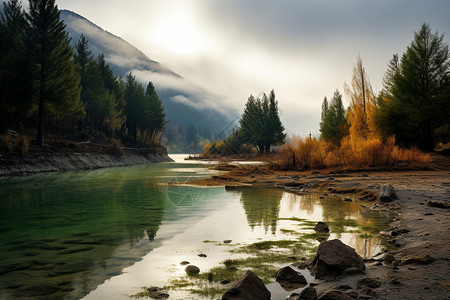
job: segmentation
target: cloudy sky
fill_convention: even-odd
[[[402,54],[423,22],[430,24],[433,31],[445,34],[445,42],[450,41],[450,0],[444,0],[370,0],[316,0],[312,1],[298,0],[124,0],[55,0],[60,9],[68,9],[80,14],[104,29],[123,38],[141,50],[149,57],[164,64],[190,81],[210,92],[215,100],[230,106],[240,113],[249,95],[259,95],[272,89],[276,92],[282,119],[289,134],[305,135],[311,132],[317,135],[321,104],[324,96],[331,97],[336,88],[343,92],[343,83],[351,81],[351,70],[360,54],[375,92],[380,90],[382,78],[388,62],[394,53]]]

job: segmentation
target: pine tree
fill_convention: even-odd
[[[52,117],[61,119],[70,118],[78,118],[84,114],[84,108],[80,98],[80,79],[75,70],[74,64],[72,60],[72,49],[69,44],[70,40],[66,31],[66,26],[60,18],[60,12],[57,7],[54,0],[29,0],[29,11],[26,15],[27,23],[26,27],[28,56],[29,56],[33,70],[33,78],[35,83],[36,89],[35,93],[38,99],[38,116],[37,145],[43,145],[44,141],[44,124],[46,111],[54,115]]]
[[[78,43],[75,47],[74,59],[75,63],[79,66],[81,70],[81,74],[83,74],[86,68],[93,60],[91,51],[89,49],[88,45],[88,41],[83,34],[80,34],[80,39]]]
[[[284,133],[285,129],[281,121],[279,116],[278,103],[275,98],[275,93],[273,89],[269,95],[269,107],[267,127],[266,132],[269,137],[269,140],[266,145],[266,153],[270,153],[270,145],[276,145],[283,144],[286,138],[286,134]]]
[[[266,94],[263,94],[262,98],[254,98],[251,94],[248,99],[243,113],[239,121],[240,125],[240,128],[237,132],[239,137],[240,143],[252,144],[256,146],[260,154],[269,152],[271,145],[279,144],[285,142],[286,135],[284,132],[284,127],[281,122],[279,117],[278,104],[276,100],[274,91],[272,90],[268,98]]]
[[[392,102],[385,104],[383,120],[387,122],[386,133],[395,134],[398,142],[405,145],[417,145],[426,150],[433,150],[436,140],[434,131],[450,123],[450,56],[448,44],[444,42],[444,36],[437,33],[432,33],[429,25],[423,24],[419,32],[415,33],[413,40],[402,57],[398,75],[394,77],[392,91]]]
[[[19,0],[11,0],[3,3],[4,9],[4,14],[2,17],[2,40],[0,52],[1,58],[0,66],[1,70],[0,77],[0,93],[2,96],[0,102],[1,113],[0,118],[0,128],[4,128],[24,121],[26,115],[31,109],[31,86],[29,65],[25,51],[25,15]]]
[[[348,134],[348,128],[347,121],[345,115],[345,111],[342,100],[342,96],[337,89],[334,93],[333,97],[328,105],[325,97],[322,112],[322,117],[323,119],[320,125],[321,138],[326,141],[334,143],[335,145],[339,145],[342,138]]]
[[[157,93],[152,82],[149,82],[146,89],[145,94],[148,100],[149,104],[149,124],[148,129],[150,141],[153,143],[158,143],[160,140],[163,131],[166,124],[166,116],[162,102]]]
[[[395,80],[395,77],[399,75],[400,73],[400,64],[398,54],[394,54],[392,59],[389,61],[388,68],[384,75],[383,80],[383,90],[382,92],[385,97],[392,98],[393,89]]]

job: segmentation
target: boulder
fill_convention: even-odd
[[[186,273],[189,275],[193,275],[198,274],[200,273],[200,269],[197,266],[193,265],[188,265],[185,269]]]
[[[280,284],[286,291],[290,291],[295,290],[306,285],[307,281],[304,276],[300,273],[292,269],[291,267],[287,266],[277,271],[276,281],[280,283]]]
[[[315,288],[310,286],[302,290],[302,291],[298,297],[297,300],[316,300],[317,298],[317,292]]]
[[[297,283],[302,284],[307,284],[307,281],[304,276],[300,273],[291,268],[291,267],[288,266],[278,270],[276,276],[276,281],[279,282]]]
[[[341,291],[335,290],[329,290],[318,296],[317,300],[353,300],[353,298]]]
[[[352,268],[357,268],[364,271],[366,267],[361,257],[356,253],[354,249],[346,245],[337,239],[327,241],[320,244],[316,255],[313,261],[311,271],[315,278],[320,278],[329,275],[337,276],[342,274],[345,269]]]
[[[397,198],[394,188],[391,184],[385,184],[380,188],[379,197],[381,202],[391,202],[395,199]]]
[[[326,223],[319,221],[316,225],[314,229],[314,231],[321,233],[328,233],[330,231],[328,225]]]
[[[255,274],[251,271],[247,271],[245,275],[240,279],[233,284],[225,293],[222,297],[222,300],[270,300],[271,294],[269,290],[265,286],[262,280]]]

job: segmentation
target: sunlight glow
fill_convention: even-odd
[[[185,7],[172,7],[172,9],[155,20],[149,31],[152,38],[160,47],[175,54],[185,54],[189,55],[201,53],[210,50],[212,44],[211,40],[196,20],[194,15]]]

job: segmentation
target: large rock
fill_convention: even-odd
[[[304,286],[307,285],[307,281],[304,276],[300,273],[291,268],[292,267],[287,266],[277,271],[276,281],[279,282],[282,287],[287,291],[292,291]]]
[[[316,225],[314,229],[314,231],[318,232],[319,233],[328,233],[330,231],[328,225],[326,223],[319,221]]]
[[[310,286],[302,290],[302,291],[298,297],[297,300],[316,300],[317,298],[317,292],[315,288]]]
[[[265,286],[262,280],[255,274],[251,271],[247,271],[245,275],[240,279],[233,284],[225,293],[222,297],[222,300],[270,300],[271,294],[269,290]]]
[[[277,271],[276,281],[279,282],[286,282],[290,283],[307,284],[307,281],[304,276],[300,273],[291,268],[292,267],[287,266]]]
[[[391,202],[395,199],[397,198],[394,188],[391,184],[384,184],[380,189],[380,195],[379,193],[380,201],[383,202]]]
[[[335,239],[320,244],[316,256],[313,261],[311,271],[315,278],[320,278],[328,275],[332,275],[336,276],[341,275],[343,271],[349,268],[357,268],[364,271],[366,267],[361,257],[356,253],[354,249],[346,245],[339,240]]]

